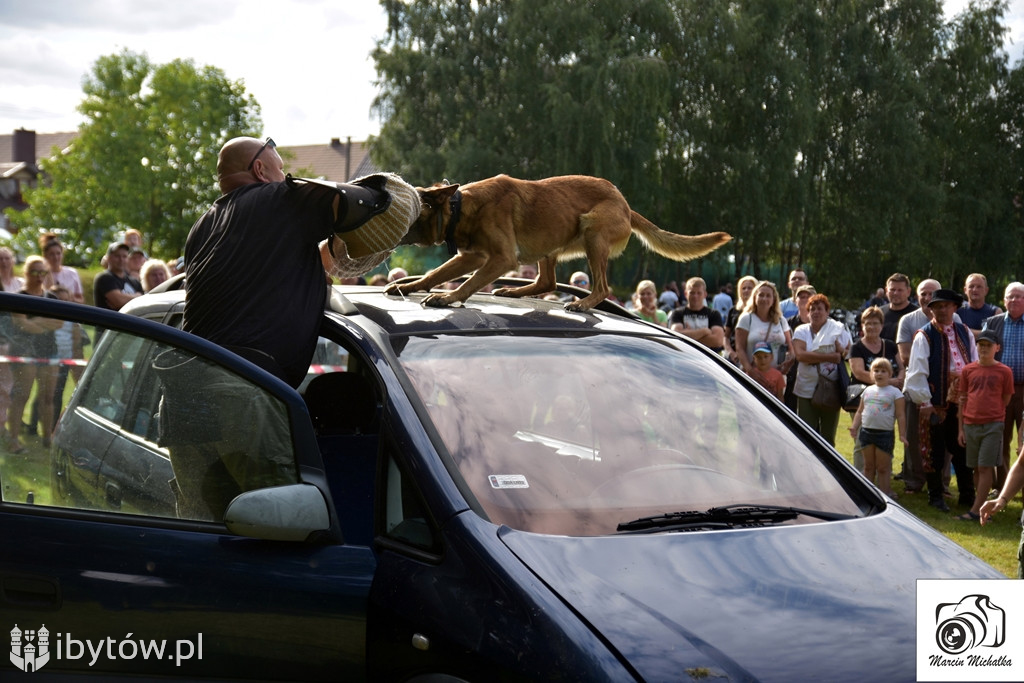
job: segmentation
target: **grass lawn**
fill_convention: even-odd
[[[1006,509],[997,516],[996,522],[983,527],[977,523],[958,521],[955,516],[967,511],[956,505],[957,495],[956,480],[953,476],[950,488],[954,495],[953,499],[946,499],[951,508],[951,513],[944,513],[927,505],[927,493],[905,494],[902,481],[893,481],[893,488],[900,504],[925,522],[1011,578],[1016,578],[1018,565],[1017,551],[1021,535],[1020,519],[1022,510],[1021,496],[1015,496]],[[849,433],[852,415],[842,411],[837,432],[836,449],[852,464],[854,443]],[[903,446],[897,443],[893,467],[894,474],[900,471],[903,458]]]

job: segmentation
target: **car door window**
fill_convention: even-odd
[[[236,496],[245,491],[298,482],[287,411],[281,402],[244,379],[202,358],[180,349],[159,346],[154,348],[151,366],[162,388],[159,411],[159,445],[167,449],[174,477],[170,485],[175,496],[178,517],[220,520],[228,503]]]
[[[108,362],[100,364],[91,371],[85,385],[81,388],[79,397],[81,406],[114,424],[119,424],[123,416],[125,407],[124,400],[128,395],[129,378],[137,362],[144,343],[142,338],[130,335],[119,335],[107,341],[107,356],[120,359],[120,362]]]
[[[245,378],[184,349],[125,332],[109,330],[102,335],[79,383],[56,425],[51,445],[31,435],[23,439],[26,451],[0,459],[0,494],[5,502],[25,502],[117,513],[220,522],[228,503],[241,492],[299,482],[288,411],[284,402]]]

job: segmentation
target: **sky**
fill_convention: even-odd
[[[90,73],[97,58],[126,49],[147,55],[152,64],[163,64],[179,59],[192,59],[197,66],[217,66],[229,80],[240,81],[261,106],[265,133],[281,145],[326,144],[333,138],[360,140],[379,132],[379,123],[369,112],[376,93],[376,73],[370,53],[386,31],[386,15],[375,0],[0,0],[0,133],[9,134],[21,127],[41,133],[75,131],[83,119],[75,110],[82,99],[82,78]]]
[[[74,110],[82,98],[81,83],[99,57],[127,50],[146,54],[152,63],[163,64],[179,58],[193,60],[197,66],[217,66],[230,80],[241,80],[261,106],[265,133],[284,146],[327,144],[333,138],[360,140],[380,132],[380,123],[370,112],[376,92],[376,73],[370,53],[386,30],[386,17],[377,0],[97,0],[0,0],[0,133],[9,134],[19,127],[46,133],[76,130],[83,118]],[[1008,48],[1013,65],[1024,55],[1024,0],[1011,0],[1005,21],[1010,29]],[[946,15],[951,16],[967,5],[968,0],[946,0]]]

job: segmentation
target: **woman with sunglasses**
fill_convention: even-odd
[[[61,326],[62,322],[54,319],[18,314],[11,314],[12,337],[10,347],[10,355],[23,357],[23,361],[12,364],[13,384],[8,421],[7,449],[12,453],[23,453],[26,448],[19,438],[23,420],[23,415],[34,384],[38,383],[37,391],[40,396],[53,396],[56,377],[56,367],[48,363],[56,354],[55,330]],[[28,256],[24,265],[25,284],[20,293],[36,296],[56,297],[45,288],[45,281],[50,272],[42,256]],[[42,424],[43,446],[49,448],[54,422],[52,401],[40,401],[40,420]]]

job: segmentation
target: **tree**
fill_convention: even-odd
[[[84,82],[84,98],[78,109],[87,117],[69,151],[40,164],[49,181],[24,193],[29,210],[8,215],[19,230],[17,240],[28,253],[38,250],[35,240],[42,230],[59,231],[71,251],[85,262],[97,262],[116,235],[131,226],[142,231],[150,251],[168,258],[180,254],[190,226],[219,194],[214,175],[219,148],[230,138],[262,130],[259,106],[239,81],[229,81],[221,70],[209,66],[198,68],[191,60],[176,60],[164,65],[152,65],[146,56],[126,51],[99,58]]]
[[[609,275],[621,293],[643,276],[659,281],[703,274],[710,285],[745,274],[778,279],[795,264],[806,267],[819,291],[858,303],[896,270],[918,279],[932,275],[949,285],[978,268],[994,282],[1013,276],[1024,256],[1019,240],[1024,202],[1021,65],[1008,73],[1003,47],[1005,0],[977,0],[952,21],[944,21],[941,0],[607,0],[585,3],[552,3],[541,0],[384,0],[390,27],[374,53],[382,86],[376,106],[384,122],[373,158],[423,185],[447,178],[464,183],[501,172],[529,179],[572,172],[602,176],[617,184],[633,207],[666,229],[692,233],[724,229],[735,237],[729,245],[694,263],[679,265],[649,255],[633,242]]]

